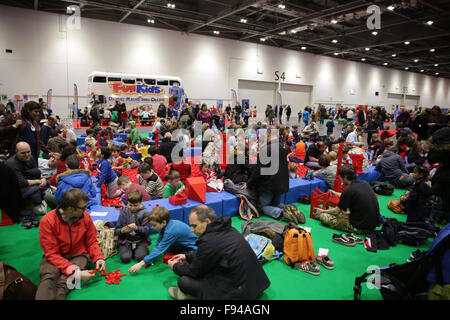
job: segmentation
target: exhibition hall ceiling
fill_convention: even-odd
[[[109,0],[105,1],[63,0],[58,1],[38,0],[3,0],[1,4],[68,15],[77,14],[77,7],[82,17],[167,29],[194,34],[199,34],[254,43],[322,55],[429,75],[450,78],[450,0],[371,1],[315,0],[295,0],[283,1],[261,0],[230,0],[226,1],[214,0]]]

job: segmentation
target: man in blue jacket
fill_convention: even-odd
[[[95,187],[90,177],[90,172],[87,170],[79,169],[80,161],[77,155],[73,154],[66,158],[66,165],[68,168],[68,170],[58,175],[57,178],[58,184],[55,195],[55,199],[58,203],[63,194],[70,189],[74,188],[78,188],[85,192],[90,199],[87,205],[88,209],[89,208],[95,205],[100,205],[96,198],[97,192]],[[51,208],[53,209],[51,204],[48,203]]]

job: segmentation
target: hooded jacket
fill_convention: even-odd
[[[255,254],[246,240],[236,229],[231,226],[231,218],[220,216],[210,223],[206,228],[205,232],[196,243],[198,250],[187,252],[186,257],[187,263],[178,263],[174,265],[173,271],[180,276],[187,276],[193,278],[200,283],[202,290],[200,299],[256,299],[270,286],[270,282],[261,265],[258,261]]]
[[[89,214],[85,211],[82,217],[74,222],[70,225],[61,218],[58,208],[49,212],[41,219],[39,227],[40,245],[44,252],[44,258],[64,274],[69,277],[78,266],[74,265],[64,257],[65,255],[88,254],[94,263],[103,258],[97,239],[97,230]]]
[[[400,155],[396,154],[391,151],[388,151],[383,154],[383,157],[376,166],[376,170],[382,173],[386,180],[392,181],[396,181],[404,174],[408,174],[407,168],[406,170],[402,157]]]
[[[119,218],[115,228],[115,235],[119,237],[118,240],[120,244],[124,244],[128,241],[145,241],[148,245],[152,244],[149,235],[151,225],[148,222],[149,211],[142,205],[140,209],[139,208],[137,212],[133,213],[131,211],[128,207],[123,207],[120,211]],[[121,233],[122,228],[127,225],[135,223],[138,228],[136,231],[132,231],[128,233]]]
[[[100,205],[96,199],[97,192],[95,187],[90,177],[90,173],[88,170],[80,169],[76,169],[74,170],[68,170],[58,175],[56,179],[58,183],[55,195],[55,200],[59,201],[63,194],[70,189],[74,188],[78,188],[85,192],[88,196],[90,200],[87,205],[88,209],[94,205]]]

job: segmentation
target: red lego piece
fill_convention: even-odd
[[[205,203],[206,199],[206,181],[201,177],[196,177],[192,178],[187,178],[186,181],[186,186],[185,193],[188,199],[190,199],[198,202]]]
[[[173,205],[175,206],[185,204],[187,201],[187,199],[185,195],[181,194],[177,194],[173,196],[170,196],[169,198],[169,202]]]

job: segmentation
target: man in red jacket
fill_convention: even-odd
[[[83,270],[87,265],[89,258],[96,264],[96,268],[103,270],[107,268],[97,241],[97,230],[89,214],[85,212],[89,197],[79,188],[74,188],[67,191],[61,198],[57,208],[49,212],[42,218],[39,229],[41,246],[44,252],[44,257],[40,264],[40,280],[36,295],[36,300],[64,300],[69,291],[74,288],[73,279],[75,279],[75,286],[81,281],[88,282],[94,275],[88,270]]]

